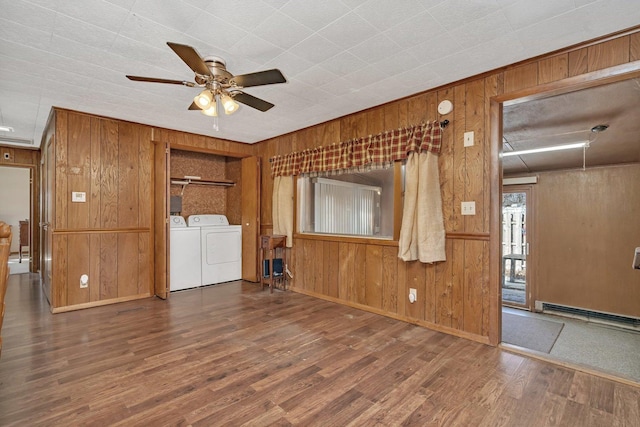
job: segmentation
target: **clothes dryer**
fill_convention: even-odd
[[[222,215],[204,214],[206,215],[191,215],[188,219],[189,227],[200,226],[202,284],[206,285],[238,280],[242,278],[242,227],[238,225],[230,225],[226,216]]]

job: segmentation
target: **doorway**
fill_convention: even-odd
[[[31,244],[31,194],[32,172],[30,167],[6,166],[0,166],[0,200],[11,201],[0,205],[0,219],[9,224],[13,235],[10,251],[10,274],[29,273],[32,249]]]
[[[620,179],[607,179],[608,175],[623,169],[621,162],[638,163],[636,142],[627,143],[623,136],[638,134],[628,129],[637,124],[637,107],[616,106],[629,98],[636,102],[640,71],[637,67],[626,74],[592,74],[586,80],[568,79],[554,84],[551,90],[519,97],[516,92],[494,98],[492,108],[496,118],[493,136],[502,177],[515,180],[535,175],[539,180],[535,187],[535,205],[530,195],[515,195],[523,189],[496,184],[496,200],[501,200],[500,211],[496,205],[495,226],[501,228],[501,238],[491,241],[496,255],[493,261],[501,288],[502,308],[501,341],[524,353],[537,355],[576,367],[637,382],[640,381],[640,366],[635,359],[627,364],[628,355],[637,353],[640,343],[638,331],[583,315],[612,313],[616,316],[623,311],[594,308],[587,303],[594,301],[601,305],[609,301],[595,293],[605,288],[612,301],[624,303],[638,299],[626,298],[620,290],[628,284],[638,285],[628,264],[630,250],[610,244],[625,240],[618,224],[633,224],[630,218],[611,217],[610,212],[622,213],[636,211],[637,202],[630,202],[627,189],[639,182],[633,178],[628,185]],[[567,144],[581,136],[590,144],[578,151],[531,151],[547,146]],[[505,295],[501,283],[515,283],[526,289],[524,304]],[[512,215],[526,215],[522,219],[525,231],[519,236],[518,225],[504,220],[506,207],[514,207]],[[608,102],[581,102],[577,98],[583,96],[594,97]],[[567,245],[584,241],[598,242],[592,246],[576,245],[567,250]],[[598,135],[600,123],[605,124],[612,133]],[[537,343],[548,344],[546,348],[529,346],[537,335]],[[504,129],[515,122],[518,135]],[[609,203],[604,196],[611,198],[619,196],[622,202]],[[523,155],[503,156],[506,151],[520,151]],[[535,116],[533,111],[550,113],[551,117]],[[520,253],[508,250],[509,245],[523,248]],[[564,106],[541,105],[542,101],[550,103],[562,102]],[[562,118],[554,121],[552,116],[562,110]],[[531,227],[534,216],[537,227],[535,235]],[[569,317],[557,307],[572,310]],[[593,238],[587,233],[594,230],[601,232]],[[516,106],[522,120],[515,121]],[[600,253],[589,252],[588,248],[597,248]],[[577,130],[571,133],[568,126],[575,126]],[[566,238],[575,231],[576,239]],[[604,260],[607,255],[605,266],[595,261]],[[504,260],[511,253],[514,260]],[[563,176],[574,181],[562,181]],[[515,237],[506,236],[510,231]]]
[[[532,298],[530,274],[527,267],[530,263],[530,244],[531,228],[529,219],[534,217],[531,213],[532,206],[531,199],[531,187],[516,187],[507,187],[503,188],[502,205],[502,269],[501,292],[503,305],[530,310]]]

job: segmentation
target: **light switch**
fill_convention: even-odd
[[[466,202],[462,202],[461,205],[461,211],[462,215],[475,215],[475,202],[473,201],[470,201]]]
[[[86,202],[86,193],[84,192],[72,192],[72,202],[78,202],[82,203]]]
[[[469,147],[474,145],[474,131],[464,132],[464,147]]]

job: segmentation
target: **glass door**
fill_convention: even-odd
[[[529,216],[530,202],[530,188],[510,188],[506,187],[503,189],[502,216],[503,231],[502,236],[502,304],[522,308],[530,309],[530,298],[531,294],[527,270],[527,265],[529,261],[529,243],[526,232],[530,231],[526,221]]]

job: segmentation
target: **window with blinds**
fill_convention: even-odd
[[[305,177],[298,179],[298,204],[299,232],[307,233],[386,238],[391,238],[393,234],[393,168],[389,169],[335,176],[330,178],[322,177],[313,178]]]

